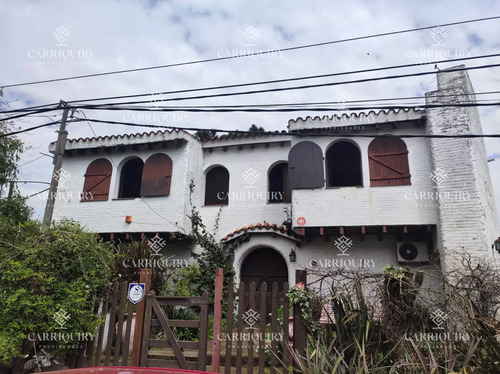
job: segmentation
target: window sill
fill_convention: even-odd
[[[201,207],[218,207],[227,206],[230,204],[206,204]]]
[[[374,185],[376,186],[370,185],[370,188],[387,187],[397,187],[412,186],[411,182],[410,184],[406,184],[392,185]]]
[[[335,187],[337,186],[333,187],[325,187],[325,189],[334,189],[351,188],[364,188],[364,186],[362,185],[360,186],[341,186]]]
[[[282,201],[278,202],[269,202],[268,200],[267,204],[270,205],[285,204],[291,204],[291,202],[286,202]]]
[[[128,197],[126,198],[116,198],[112,199],[112,201],[119,200],[133,200],[141,197]]]

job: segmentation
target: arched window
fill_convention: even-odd
[[[227,205],[229,200],[228,196],[229,190],[229,173],[227,169],[221,166],[212,168],[206,175],[205,198],[205,205]]]
[[[327,150],[326,155],[327,185],[329,187],[336,187],[359,186],[363,186],[362,178],[361,155],[360,151],[356,145],[350,142],[344,141],[340,141],[335,143]]]
[[[97,159],[90,164],[86,170],[83,191],[81,197],[81,201],[104,201],[108,200],[110,184],[112,172],[112,166],[109,160],[103,159]]]
[[[408,161],[408,152],[405,142],[399,138],[389,137],[391,138],[377,138],[372,141],[368,147],[368,151],[370,175],[370,182],[371,186],[411,185],[411,178]]]
[[[142,174],[141,196],[168,196],[170,192],[172,172],[172,160],[168,155],[161,153],[150,156],[145,162]]]
[[[124,164],[121,170],[120,188],[118,198],[125,198],[140,197],[142,176],[144,164],[140,158],[132,158]]]
[[[268,193],[269,203],[291,203],[291,191],[289,186],[288,171],[288,163],[284,162],[276,165],[269,171],[268,189]]]
[[[324,185],[324,177],[323,154],[322,150],[316,143],[309,141],[302,141],[293,146],[290,151],[288,157],[289,182],[291,189],[309,189],[323,187]]]

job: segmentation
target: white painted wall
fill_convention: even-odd
[[[287,218],[282,209],[290,204],[271,204],[267,203],[268,173],[271,167],[279,161],[287,161],[289,145],[282,147],[278,145],[272,145],[268,148],[261,146],[256,146],[253,150],[247,147],[240,150],[232,148],[225,152],[219,148],[210,153],[204,150],[204,173],[215,165],[223,165],[228,169],[230,177],[229,186],[230,196],[228,205],[223,207],[221,212],[217,237],[221,238],[239,228],[253,224],[266,222],[279,225]],[[205,178],[197,188],[202,192],[202,198],[200,202],[202,218],[210,230],[211,229],[221,206],[204,206]],[[253,184],[248,183],[243,174],[250,169],[255,170],[256,180]]]
[[[179,148],[174,148],[146,150],[134,152],[103,154],[96,155],[89,153],[85,155],[65,156],[62,168],[69,172],[70,176],[65,187],[58,188],[58,194],[62,197],[69,195],[69,199],[57,198],[55,206],[53,220],[68,218],[81,222],[88,230],[98,232],[141,232],[148,231],[171,232],[180,231],[186,233],[190,232],[190,223],[186,216],[188,203],[188,177],[197,171],[196,165],[191,165],[195,153],[201,154],[201,147],[194,142],[188,146],[184,145]],[[121,168],[126,161],[133,156],[137,156],[145,162],[148,157],[157,153],[165,153],[172,159],[173,169],[170,195],[161,197],[149,197],[130,199],[117,199],[118,195]],[[94,201],[80,202],[80,194],[83,190],[84,176],[88,166],[94,159],[103,158],[110,160],[113,166],[110,188],[110,195],[108,201]],[[125,222],[125,215],[131,215],[133,220],[130,225]]]
[[[293,226],[298,228],[297,221],[298,217],[304,217],[306,221],[305,227],[338,226],[400,225],[435,224],[437,219],[435,202],[420,199],[421,193],[434,192],[432,181],[429,176],[432,170],[429,147],[425,139],[419,138],[404,139],[409,153],[408,158],[411,177],[411,185],[403,186],[384,186],[370,187],[368,160],[368,147],[373,138],[356,138],[351,140],[340,137],[333,137],[295,138],[294,144],[307,140],[314,141],[321,147],[324,157],[329,146],[336,140],[343,140],[355,142],[360,149],[361,153],[363,177],[363,187],[320,188],[316,189],[294,190],[292,195],[293,209]],[[390,132],[392,134],[425,134],[422,127],[406,126]],[[359,133],[366,135],[389,133],[381,129],[377,132],[367,128]]]
[[[449,175],[436,189],[441,192],[466,193],[470,198],[449,203],[440,200],[438,208],[439,217],[438,224],[438,243],[443,269],[448,272],[461,265],[462,253],[467,252],[476,259],[498,259],[499,255],[493,252],[491,246],[500,233],[492,190],[491,180],[488,167],[484,139],[433,139],[429,140],[434,169],[441,168]],[[477,108],[449,107],[428,108],[428,134],[444,134],[453,135],[482,133]],[[438,90],[427,94],[426,99],[429,104],[448,102],[453,103],[473,100],[474,92],[467,73],[463,71],[451,73],[443,72],[438,73]]]

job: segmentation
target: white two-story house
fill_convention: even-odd
[[[136,240],[157,237],[168,239],[178,233],[189,234],[191,202],[200,213],[206,226],[228,245],[241,236],[247,237],[235,250],[234,266],[239,280],[295,283],[295,270],[307,268],[362,267],[378,271],[389,264],[432,267],[438,266],[447,271],[458,265],[461,252],[465,250],[477,257],[493,256],[491,246],[499,233],[484,142],[482,138],[429,138],[422,135],[462,135],[482,133],[477,108],[440,105],[475,101],[474,92],[466,71],[451,72],[439,71],[437,91],[427,93],[426,102],[432,106],[425,109],[391,110],[336,116],[298,118],[288,121],[288,131],[259,134],[234,134],[224,135],[202,142],[186,131],[167,131],[67,140],[62,168],[71,176],[60,190],[68,192],[69,199],[56,199],[53,219],[72,218],[106,239]],[[192,251],[200,251],[194,244],[180,242],[164,247],[163,255],[188,259]],[[194,180],[194,191],[190,192],[190,182]]]

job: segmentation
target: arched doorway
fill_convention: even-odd
[[[288,281],[288,268],[285,260],[280,253],[273,249],[268,247],[263,247],[252,251],[243,261],[241,268],[240,278],[242,282],[245,282],[245,291],[249,290],[250,284],[251,282],[255,282],[257,291],[263,282],[266,282],[267,286],[267,291],[270,292],[273,283],[276,282],[278,285],[278,292],[283,292],[283,284]],[[266,299],[266,310],[271,310],[271,299],[269,295]]]

